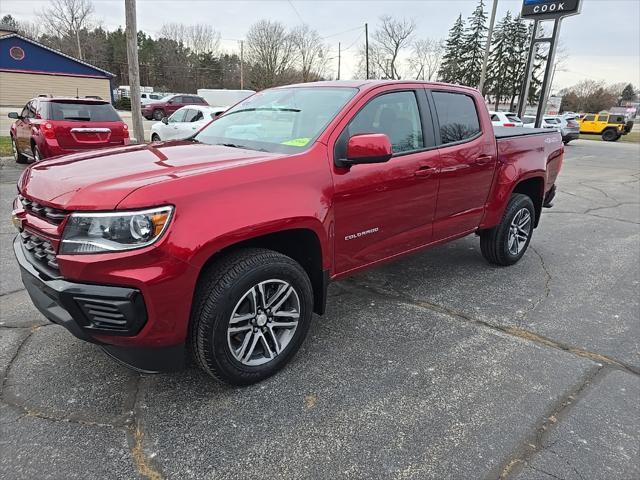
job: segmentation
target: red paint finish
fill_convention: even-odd
[[[148,312],[148,322],[135,337],[99,336],[100,341],[121,345],[167,346],[181,344],[186,338],[193,293],[203,266],[218,252],[237,243],[288,230],[306,230],[316,237],[323,270],[334,280],[370,266],[498,224],[510,194],[521,181],[536,177],[541,182],[540,197],[552,187],[562,164],[563,149],[559,133],[553,132],[496,140],[481,94],[469,88],[439,84],[381,81],[343,84],[360,90],[306,149],[298,154],[278,154],[182,141],[140,145],[69,155],[29,166],[17,185],[21,194],[42,204],[68,211],[97,210],[124,210],[173,204],[175,211],[163,239],[147,248],[119,253],[57,256],[61,274],[68,281],[131,287],[141,290]],[[474,99],[480,118],[481,134],[465,142],[449,145],[425,145],[424,149],[396,155],[384,163],[354,165],[349,168],[336,166],[336,142],[357,112],[379,94],[411,90],[427,104],[426,90],[433,88],[464,93]],[[65,223],[56,226],[26,212],[17,201],[13,210],[26,229],[49,239],[57,250]],[[349,143],[350,154],[387,151],[388,138],[368,133],[369,141]]]
[[[348,142],[347,149],[347,158],[352,159],[386,157],[390,157],[392,154],[392,146],[388,137],[382,134],[359,134],[351,137]]]

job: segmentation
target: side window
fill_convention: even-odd
[[[593,115],[589,114],[591,115],[586,115],[583,120],[584,121],[595,121],[595,115]]]
[[[183,122],[193,122],[198,113],[200,113],[199,111],[192,109],[187,109],[185,114],[184,117]]]
[[[29,114],[29,112],[28,108],[30,104],[30,103],[31,102],[27,103],[21,112],[20,116],[23,118],[28,118]]]
[[[608,115],[599,115],[598,117],[598,121],[601,122],[608,122]]]
[[[491,117],[491,121],[499,121],[499,118],[497,114],[493,114]]]
[[[415,92],[409,91],[388,93],[378,96],[365,105],[356,115],[345,130],[347,137],[343,140],[345,145],[349,137],[357,134],[368,133],[385,133],[391,141],[393,153],[398,153],[418,150],[424,147],[421,122]]]
[[[204,104],[206,103],[204,99],[200,97],[194,97],[195,103],[200,104]]]
[[[36,101],[31,101],[27,106],[29,119],[30,118],[35,118],[36,116]]]
[[[185,103],[184,100],[185,97],[181,96],[176,96],[172,98],[174,104],[175,103]]]
[[[192,122],[196,122],[201,120],[205,117],[203,117],[203,112],[199,110],[194,110],[195,114],[190,121]]]
[[[447,92],[441,92],[433,91],[433,97],[440,126],[440,134],[442,143],[445,144],[463,141],[474,137],[481,131],[478,116],[473,99],[469,95]]]
[[[188,110],[186,109],[179,109],[170,116],[169,121],[171,123],[183,122],[186,114]]]

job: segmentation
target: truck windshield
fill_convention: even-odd
[[[292,88],[280,88],[257,93],[229,110],[197,134],[194,139],[199,142],[278,153],[295,153],[303,150],[314,141],[345,104],[356,94],[357,89],[340,87],[294,87]]]

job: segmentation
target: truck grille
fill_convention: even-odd
[[[56,271],[58,271],[58,264],[55,250],[50,242],[40,237],[25,230],[23,230],[20,235],[25,250],[31,254],[32,258],[38,263]]]
[[[65,219],[67,212],[63,210],[45,206],[35,201],[28,199],[22,195],[18,195],[18,198],[22,204],[25,210],[56,225],[60,224]]]

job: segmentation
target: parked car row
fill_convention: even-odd
[[[169,95],[159,100],[143,104],[142,110],[142,114],[146,119],[159,121],[172,114],[179,109],[187,105],[195,105],[206,106],[209,104],[202,97],[190,94],[177,94],[173,95]]]

